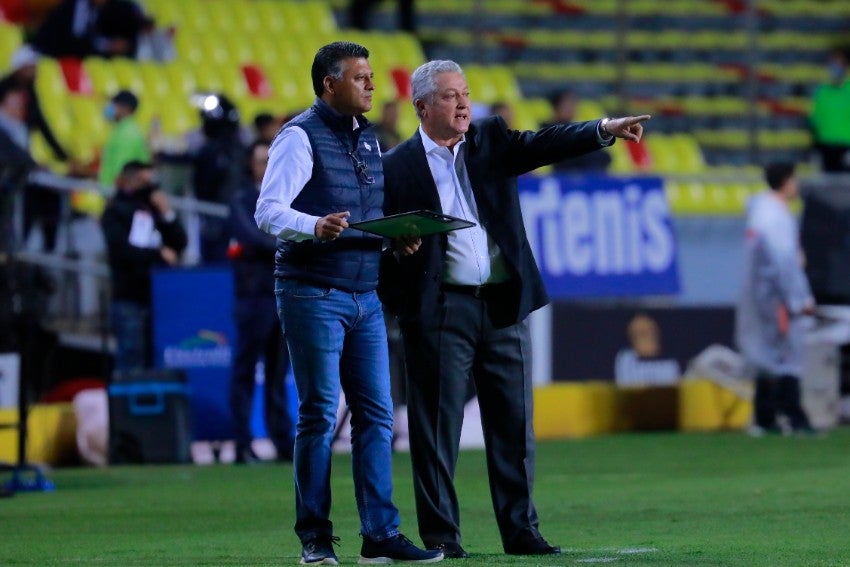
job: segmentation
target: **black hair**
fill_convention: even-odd
[[[276,121],[275,117],[270,113],[266,112],[263,112],[256,114],[253,120],[254,127],[258,130]]]
[[[120,174],[123,176],[134,175],[144,170],[153,169],[153,163],[136,160],[128,162],[122,167]]]
[[[795,170],[794,164],[789,162],[777,162],[766,165],[764,169],[765,178],[770,188],[775,191],[780,189],[794,174]]]
[[[7,97],[8,96],[16,91],[23,92],[25,88],[17,84],[12,80],[11,76],[0,80],[0,103],[4,102]]]
[[[560,89],[562,90],[557,90],[551,93],[548,98],[551,107],[554,108],[565,98],[570,97],[576,97],[576,93],[570,89]]]
[[[349,58],[369,58],[369,50],[361,45],[352,42],[338,41],[321,47],[316,54],[312,65],[311,76],[315,95],[320,97],[324,90],[323,81],[326,76],[331,76],[339,80],[342,76],[342,61]]]
[[[261,139],[257,139],[251,143],[248,147],[245,155],[245,159],[244,163],[245,167],[245,172],[250,178],[253,173],[252,165],[253,155],[257,147],[263,146],[270,147],[270,143]]]

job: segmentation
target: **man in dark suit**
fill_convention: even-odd
[[[458,503],[453,481],[469,377],[477,387],[485,440],[492,501],[506,554],[556,554],[561,551],[540,536],[537,514],[532,499],[535,447],[532,419],[531,350],[527,315],[549,301],[524,231],[515,176],[568,157],[581,155],[611,144],[616,137],[639,141],[647,115],[552,126],[536,132],[511,131],[498,115],[472,123],[469,91],[461,68],[453,61],[432,61],[418,68],[412,76],[413,99],[421,124],[417,133],[384,156],[386,215],[424,208],[475,221],[476,227],[415,239],[402,239],[382,274],[384,299],[400,312],[409,373],[408,399],[411,452],[420,535],[428,548],[441,549],[446,557],[467,557],[461,545]]]

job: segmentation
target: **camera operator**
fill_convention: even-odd
[[[112,305],[111,316],[113,333],[117,344],[115,370],[121,372],[149,367],[151,362],[151,270],[158,266],[174,266],[178,264],[180,255],[187,245],[187,236],[164,192],[159,189],[153,167],[147,162],[131,161],[124,166],[116,181],[116,192],[107,205],[101,220],[107,246],[112,286]]]
[[[203,101],[200,114],[205,141],[194,160],[193,169],[193,183],[195,195],[199,200],[223,204],[228,204],[235,194],[242,189],[244,177],[244,156],[247,150],[240,138],[240,116],[237,108],[225,95],[208,95]],[[226,263],[229,238],[227,219],[205,216],[201,218],[200,237],[200,250],[202,263]]]

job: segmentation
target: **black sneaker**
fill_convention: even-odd
[[[333,550],[333,544],[338,544],[339,537],[331,536],[317,536],[307,540],[303,543],[301,565],[338,565],[338,559]]]
[[[440,562],[444,557],[440,550],[424,550],[417,547],[401,533],[393,537],[380,541],[374,541],[364,536],[360,554],[359,564],[388,564],[399,563],[426,564]]]

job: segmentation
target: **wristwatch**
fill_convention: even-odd
[[[612,119],[607,117],[600,119],[599,126],[599,135],[602,139],[606,141],[610,140],[614,137],[606,128],[607,123]]]

